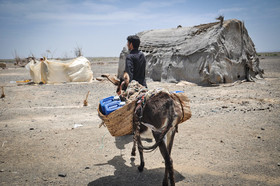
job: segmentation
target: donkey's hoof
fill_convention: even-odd
[[[162,183],[162,186],[168,186],[168,180],[166,179],[164,179]]]
[[[143,172],[143,166],[138,166],[138,170],[139,172]]]
[[[136,156],[136,155],[135,151],[132,151],[131,154],[131,156]]]

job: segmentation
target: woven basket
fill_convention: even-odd
[[[130,134],[134,133],[133,132],[133,114],[135,107],[136,100],[131,102],[118,109],[107,115],[103,115],[101,111],[100,112],[101,108],[100,103],[98,109],[98,114],[99,116],[103,121],[105,125],[109,131],[112,136],[122,136]]]
[[[133,132],[133,113],[136,105],[136,101],[133,101],[129,103],[111,113],[107,115],[103,115],[101,111],[101,107],[99,103],[98,112],[98,116],[100,117],[112,136],[122,136],[130,134],[134,133]],[[182,111],[182,117],[179,123],[182,123],[187,120],[191,117],[191,112],[189,103],[189,99],[185,93],[177,93],[175,94],[171,94],[170,96]]]
[[[179,124],[182,123],[187,120],[190,119],[192,114],[191,115],[190,102],[186,94],[184,93],[176,93],[174,94],[175,93],[171,94],[171,98],[174,100],[175,104],[181,105],[178,107],[181,107],[182,111],[182,116],[181,120]]]

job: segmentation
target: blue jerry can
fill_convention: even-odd
[[[184,93],[184,91],[174,91],[171,93]]]
[[[105,115],[107,115],[116,110],[120,108],[124,105],[124,102],[121,102],[119,99],[118,101],[114,101],[105,105]]]
[[[101,112],[106,115],[107,115],[123,105],[125,104],[121,103],[120,105],[115,105],[118,104],[121,102],[119,97],[117,96],[111,96],[106,98],[105,98],[101,100],[100,99]],[[107,108],[106,105],[109,105]]]
[[[110,97],[105,98],[101,100],[100,99],[101,110],[104,115],[105,112],[105,105],[110,103],[114,101],[114,96],[110,96]]]

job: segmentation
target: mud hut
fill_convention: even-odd
[[[199,84],[207,84],[230,83],[238,80],[242,80],[246,79],[250,81],[257,77],[262,77],[263,71],[259,66],[259,61],[254,44],[248,34],[243,22],[234,19],[223,21],[223,19],[218,22],[200,25],[192,27],[185,27],[179,26],[175,28],[144,31],[137,34],[141,38],[141,43],[139,48],[145,55],[147,60],[146,71],[146,78],[155,81],[177,82],[183,80]],[[118,71],[118,77],[122,76],[125,66],[125,58],[128,52],[125,47],[120,55]]]

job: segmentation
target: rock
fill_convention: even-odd
[[[61,173],[57,175],[60,177],[66,177],[67,175],[68,174]]]
[[[29,130],[34,130],[34,128],[30,128]]]
[[[0,63],[0,68],[5,69],[6,67],[6,63]]]

